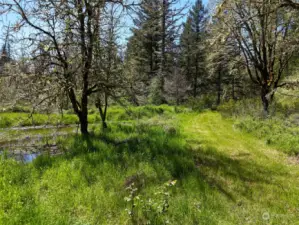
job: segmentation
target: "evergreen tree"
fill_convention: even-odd
[[[159,55],[158,57],[159,49],[159,44],[161,40],[160,29],[160,7],[159,0],[154,0],[152,1],[142,1],[137,17],[134,21],[135,27],[133,30],[132,45],[137,45],[131,47],[137,47],[136,51],[134,52],[134,56],[137,61],[140,68],[139,72],[143,72],[144,78],[149,80],[157,75],[159,66]]]
[[[147,1],[143,0],[141,2],[137,17],[134,21],[135,27],[133,30],[133,35],[130,39],[128,45],[126,63],[128,65],[134,61],[134,71],[139,74],[133,77],[141,79],[150,88],[145,91],[145,96],[155,96],[154,98],[150,98],[154,104],[159,104],[166,103],[165,83],[165,79],[172,74],[172,68],[176,52],[176,40],[179,36],[179,28],[178,23],[179,19],[182,15],[182,9],[176,9],[175,6],[179,0],[159,0]]]
[[[187,21],[184,25],[184,30],[181,36],[181,64],[184,73],[192,88],[192,96],[196,98],[199,92],[199,88],[203,86],[204,82],[205,70],[205,38],[206,34],[207,12],[203,5],[201,0],[197,0],[194,6],[190,11]]]

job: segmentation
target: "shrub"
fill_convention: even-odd
[[[262,111],[262,107],[261,103],[259,99],[245,99],[243,100],[236,101],[232,100],[229,100],[229,101],[222,104],[218,107],[218,109],[223,115],[228,116],[238,117],[239,116],[248,116],[261,117],[263,116]]]
[[[154,78],[151,84],[150,89],[149,102],[152,104],[156,105],[160,105],[165,103],[165,97],[164,97],[162,92],[161,91],[161,81],[159,76],[155,78]]]
[[[190,98],[187,103],[187,107],[189,107],[193,110],[198,111],[202,111],[202,110],[215,108],[216,104],[216,98],[210,95],[205,95],[199,98]]]

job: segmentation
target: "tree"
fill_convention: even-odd
[[[96,90],[96,97],[95,104],[99,111],[102,120],[102,124],[104,129],[108,127],[106,122],[109,99],[110,98],[115,96],[114,92],[121,87],[124,86],[120,84],[123,82],[122,78],[122,62],[118,52],[119,47],[117,43],[119,26],[122,14],[120,7],[113,4],[109,4],[105,9],[101,16],[101,24],[99,38],[98,42],[95,48],[95,59],[93,64],[94,70],[94,78],[105,82],[105,85],[102,86],[100,90]]]
[[[161,20],[160,25],[161,23],[160,32],[161,39],[160,52],[160,64],[158,77],[159,77],[157,84],[156,91],[156,95],[159,96],[159,101],[155,104],[162,104],[167,102],[166,98],[165,87],[165,80],[169,75],[170,77],[173,70],[172,68],[175,63],[176,56],[178,47],[177,42],[180,36],[180,32],[181,24],[178,24],[179,20],[180,20],[186,15],[182,12],[187,8],[187,3],[181,7],[177,7],[181,0],[162,0],[161,7]]]
[[[264,0],[259,2],[243,1],[224,1],[218,12],[218,19],[224,24],[223,35],[229,36],[235,40],[242,54],[242,59],[252,82],[260,88],[260,94],[263,104],[264,112],[268,115],[269,106],[274,96],[276,89],[284,85],[282,81],[286,67],[291,58],[296,47],[293,43],[295,30],[292,27],[296,19],[293,13],[282,8],[278,8],[279,1],[272,0],[268,1]]]
[[[125,60],[126,62],[126,76],[129,77],[128,83],[130,87],[129,92],[131,102],[138,105],[139,104],[138,99],[143,96],[147,98],[149,94],[149,88],[153,78],[157,77],[159,69],[160,60],[159,55],[161,38],[160,31],[160,0],[146,1],[142,0],[134,18],[134,27],[131,29],[133,34],[128,42]]]
[[[135,26],[132,30],[133,34],[129,41],[127,50],[126,65],[134,61],[134,69],[137,74],[135,78],[139,77],[138,80],[143,80],[146,86],[150,86],[149,91],[147,88],[145,95],[148,96],[152,96],[150,99],[154,100],[153,104],[161,104],[166,102],[165,85],[165,78],[171,74],[177,46],[176,41],[179,36],[180,27],[178,23],[182,16],[183,8],[176,8],[175,5],[180,1],[176,0],[160,0],[148,1],[142,0],[137,14],[137,18],[134,19]]]
[[[55,82],[65,91],[80,122],[81,134],[88,134],[88,102],[90,96],[102,87],[106,85],[104,81],[92,79],[95,44],[98,37],[98,28],[101,11],[107,2],[123,2],[117,1],[73,0],[65,1],[35,0],[34,2],[26,0],[1,0],[0,5],[5,13],[9,13],[21,19],[15,23],[13,27],[16,31],[26,26],[32,30],[31,34],[25,37],[31,44],[28,50],[32,50],[35,59],[40,58],[47,58],[46,65],[47,69],[40,72],[46,72],[45,77],[55,77]],[[43,51],[35,51],[41,48],[40,43],[46,39],[46,44],[42,45]]]
[[[242,54],[240,49],[236,40],[225,32],[225,36],[221,34],[227,29],[221,22],[214,18],[213,18],[209,26],[208,33],[209,37],[208,42],[208,47],[209,51],[207,55],[207,68],[209,76],[208,82],[208,86],[210,93],[212,90],[212,94],[217,96],[216,104],[219,105],[223,99],[231,99],[236,100],[242,98],[245,94],[246,85],[250,83],[245,75],[244,70],[246,71],[246,67],[242,59]]]
[[[5,64],[10,62],[12,61],[11,54],[11,48],[9,39],[10,37],[9,31],[10,31],[9,27],[8,27],[5,39],[5,41],[2,47],[0,55],[0,73],[2,73],[4,69]]]
[[[182,34],[180,43],[181,49],[181,65],[183,69],[185,75],[187,79],[190,83],[192,87],[192,96],[197,98],[199,86],[202,86],[205,73],[205,38],[207,34],[206,31],[207,15],[206,17],[207,12],[204,7],[201,0],[197,0],[195,4],[189,14],[187,21],[184,25],[184,29]]]
[[[179,63],[176,63],[173,67],[173,69],[172,76],[167,78],[166,81],[167,85],[166,85],[165,89],[168,95],[170,100],[177,105],[179,105],[185,101],[186,99],[187,101],[187,92],[189,88],[189,86],[188,81],[187,81],[185,76],[182,76],[181,68],[177,64]]]

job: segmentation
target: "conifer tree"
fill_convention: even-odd
[[[190,11],[187,21],[184,25],[184,30],[181,36],[181,65],[183,69],[184,74],[189,82],[192,88],[192,96],[197,97],[199,92],[199,88],[203,86],[204,82],[205,70],[205,39],[206,33],[207,13],[206,9],[205,9],[201,0],[197,0],[194,6]]]
[[[151,99],[151,103],[158,104],[166,103],[165,82],[167,77],[171,76],[173,69],[172,67],[174,62],[176,52],[176,40],[179,36],[179,19],[182,15],[182,9],[175,8],[175,7],[179,0],[158,0],[148,1],[142,0],[134,22],[135,26],[132,30],[133,34],[128,43],[126,62],[126,66],[130,65],[134,65],[134,68],[130,67],[130,71],[131,71],[137,74],[129,76],[137,81],[142,81],[146,87],[143,94]],[[136,95],[135,98],[132,90],[130,93],[131,99],[135,104],[136,100]],[[132,85],[131,90],[137,89],[133,87]],[[139,94],[141,94],[139,89]]]

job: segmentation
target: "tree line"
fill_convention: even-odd
[[[215,1],[212,8],[207,8],[201,0],[196,0],[192,5],[175,0],[130,1],[114,0],[65,0],[61,1],[43,0],[0,0],[1,15],[17,18],[7,26],[7,33],[1,56],[1,86],[13,91],[14,98],[30,101],[36,106],[47,103],[49,108],[54,102],[63,108],[69,105],[80,120],[81,134],[88,134],[88,110],[93,106],[97,108],[102,119],[104,129],[107,125],[106,120],[108,107],[111,101],[121,104],[182,104],[191,99],[198,99],[208,95],[218,106],[224,100],[237,100],[247,97],[260,97],[264,112],[268,114],[271,103],[278,88],[292,86],[285,78],[291,75],[298,59],[299,33],[298,34],[299,17],[298,2],[286,0],[270,0],[253,1],[233,0]],[[131,34],[125,47],[121,44],[124,40],[124,20],[129,20]],[[18,53],[18,57],[11,57],[8,35],[13,39]],[[1,98],[12,101],[11,91],[1,91]]]

